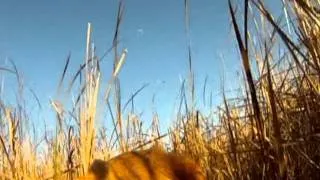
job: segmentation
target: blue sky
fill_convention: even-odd
[[[67,56],[71,51],[71,62],[68,77],[73,74],[83,61],[85,50],[85,39],[87,23],[91,22],[93,26],[93,38],[99,55],[111,46],[114,31],[118,1],[112,0],[97,0],[93,1],[79,0],[64,0],[46,1],[36,0],[22,1],[12,0],[1,2],[0,11],[0,63],[4,66],[6,57],[11,58],[22,73],[26,86],[33,89],[46,109],[44,114],[49,111],[49,97],[55,97],[56,88]],[[163,124],[167,124],[171,117],[174,103],[179,91],[180,82],[179,77],[187,77],[187,56],[186,39],[184,28],[184,0],[136,0],[132,1],[126,0],[124,19],[121,29],[121,45],[128,49],[127,61],[121,72],[122,97],[126,100],[131,94],[145,83],[152,84],[140,94],[135,101],[137,109],[150,114],[152,96],[156,92],[156,106]],[[198,90],[202,90],[205,77],[208,76],[208,91],[212,91],[214,95],[220,90],[220,80],[224,66],[227,79],[226,84],[230,87],[235,86],[237,79],[237,71],[241,66],[235,43],[233,43],[226,0],[191,0],[190,11],[192,50]],[[112,57],[111,55],[101,64],[103,73],[102,84],[106,84],[110,74]],[[6,92],[10,93],[10,88],[14,88],[14,83],[7,80]],[[220,100],[220,96],[213,96],[216,101]],[[201,96],[198,96],[198,104],[201,104]],[[221,56],[225,56],[223,64]],[[148,114],[145,119],[148,121]]]

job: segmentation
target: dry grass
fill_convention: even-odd
[[[125,103],[121,103],[121,88],[118,75],[128,52],[125,48],[119,56],[118,39],[124,8],[121,0],[119,6],[112,48],[100,57],[96,55],[91,43],[91,26],[88,26],[86,58],[70,82],[69,91],[78,93],[70,110],[57,98],[50,102],[56,115],[56,123],[55,132],[51,133],[45,129],[41,137],[33,138],[35,129],[30,128],[31,121],[28,116],[24,94],[25,90],[19,73],[13,62],[11,68],[0,68],[0,70],[15,76],[18,84],[17,102],[10,105],[0,98],[0,179],[74,179],[79,176],[86,174],[90,165],[96,158],[107,160],[113,157],[116,152],[143,149],[168,137],[171,151],[186,154],[198,163],[209,179],[320,179],[320,37],[320,2],[316,0],[279,0],[284,6],[284,12],[280,19],[274,18],[262,0],[243,0],[238,4],[229,0],[229,13],[242,61],[244,77],[243,87],[239,91],[240,96],[232,100],[227,98],[222,87],[223,101],[216,112],[205,113],[194,104],[196,98],[189,30],[189,1],[185,0],[185,13],[189,71],[189,76],[181,88],[181,101],[177,111],[177,117],[169,133],[162,136],[159,132],[157,112],[154,113],[152,131],[153,136],[146,136],[141,126],[141,118],[133,111],[126,115],[123,110],[130,105],[134,106],[133,98],[148,85],[143,86]],[[114,54],[114,66],[103,100],[109,111],[114,130],[111,134],[106,134],[105,127],[96,128],[97,110],[101,88],[100,61],[113,50]],[[58,93],[61,92],[71,56],[68,56],[58,87]],[[253,68],[252,63],[256,63],[257,68]],[[39,102],[38,98],[32,93],[35,99]],[[217,119],[219,123],[213,125]]]

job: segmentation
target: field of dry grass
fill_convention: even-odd
[[[101,89],[101,74],[99,64],[102,57],[97,57],[91,47],[91,26],[88,27],[87,42],[87,51],[85,61],[73,77],[69,87],[62,87],[71,58],[67,60],[61,76],[58,89],[65,88],[78,93],[71,109],[65,109],[57,98],[51,101],[52,108],[56,114],[56,127],[53,135],[43,131],[43,136],[36,141],[31,138],[32,130],[25,125],[29,118],[22,93],[17,93],[17,103],[6,104],[0,98],[0,179],[73,179],[86,173],[91,162],[97,158],[107,160],[113,157],[114,153],[147,148],[155,142],[169,145],[170,151],[186,153],[200,165],[209,179],[320,179],[320,0],[279,0],[284,6],[281,18],[275,19],[262,0],[243,0],[229,3],[229,11],[235,42],[238,46],[243,69],[244,80],[239,88],[237,98],[230,99],[222,92],[223,101],[216,112],[206,113],[195,105],[195,86],[191,52],[188,61],[190,74],[181,87],[181,101],[173,126],[167,134],[159,134],[157,123],[162,120],[155,115],[152,121],[153,136],[146,136],[140,126],[141,120],[138,114],[124,114],[121,107],[126,103],[121,102],[120,83],[118,76],[126,58],[127,50],[119,50],[118,43],[119,30],[123,14],[123,4],[120,0],[112,48],[107,53],[114,54],[114,64],[113,71],[109,79],[107,89]],[[112,134],[106,134],[103,127],[96,128],[97,106],[99,101],[104,102],[109,111],[114,128]],[[186,35],[189,39],[189,1],[185,0]],[[16,75],[18,84],[21,80],[17,69],[14,65],[13,68],[1,68],[0,70]],[[104,98],[98,96],[100,90],[104,92]],[[19,87],[19,92],[24,91],[23,86]],[[162,141],[166,137],[168,142]]]

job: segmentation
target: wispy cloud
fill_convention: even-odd
[[[138,29],[137,30],[137,36],[139,37],[144,35],[144,29],[140,28]]]

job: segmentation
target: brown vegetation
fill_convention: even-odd
[[[320,179],[320,33],[320,0],[277,0],[283,7],[283,13],[278,17],[273,16],[262,0],[242,0],[237,3],[229,1],[229,13],[243,68],[244,79],[241,86],[235,93],[236,97],[230,100],[223,87],[221,92],[222,104],[216,109],[207,103],[210,112],[197,108],[196,101],[199,87],[195,87],[190,40],[188,42],[188,78],[182,83],[180,97],[173,125],[168,134],[160,134],[158,125],[161,120],[155,111],[151,124],[152,135],[145,133],[139,114],[135,110],[134,97],[146,87],[146,85],[133,94],[126,103],[121,102],[121,87],[118,74],[125,61],[127,50],[119,55],[117,44],[124,6],[120,0],[112,48],[100,57],[96,56],[95,51],[91,49],[90,30],[88,32],[87,52],[85,61],[72,79],[69,88],[77,95],[70,109],[62,106],[58,97],[50,103],[56,113],[57,122],[53,133],[44,128],[40,137],[30,130],[32,120],[28,115],[28,109],[23,93],[25,92],[19,72],[13,63],[13,70],[4,67],[0,69],[14,75],[18,81],[17,103],[7,103],[0,98],[0,179],[53,179],[57,180],[66,179],[71,180],[87,174],[86,178],[105,177],[117,180],[117,176],[146,178],[179,177],[186,174],[189,179],[202,170],[208,179]],[[106,120],[113,123],[113,132],[106,134],[106,127],[97,127],[96,122],[101,78],[100,61],[113,50],[114,52],[114,66],[103,100],[110,116]],[[166,153],[160,150],[144,150],[126,153],[129,149],[142,149],[151,142],[162,140],[167,137],[167,143],[174,153]],[[186,32],[189,39],[189,2],[185,0]],[[59,91],[63,84],[70,59],[69,55],[59,85]],[[106,162],[92,159],[111,159],[113,151],[125,153]],[[196,165],[184,157],[189,157],[197,162]],[[124,170],[119,174],[113,167]],[[206,84],[202,95],[206,98]],[[31,95],[39,102],[36,94]]]

